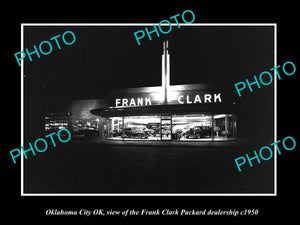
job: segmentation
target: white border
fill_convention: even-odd
[[[275,79],[274,84],[274,142],[278,141],[277,140],[277,77],[274,70],[274,75]],[[274,147],[274,153],[275,151],[274,158],[274,195],[277,196],[277,152],[275,146]],[[274,67],[278,66],[277,65],[277,24],[275,24],[274,29]]]
[[[116,194],[110,193],[105,194],[93,193],[66,194],[64,193],[36,193],[24,193],[24,175],[23,166],[24,160],[23,153],[22,151],[21,158],[21,196],[277,196],[277,152],[274,145],[274,185],[274,193],[218,193],[198,194],[182,193],[178,194],[172,193],[173,194],[163,193],[150,193],[146,194],[140,193],[141,194],[135,193],[130,194],[126,193],[120,193]],[[24,51],[24,26],[149,26],[158,25],[158,23],[21,23],[21,51]],[[277,23],[201,23],[181,24],[180,22],[180,26],[274,26],[274,67],[278,66],[277,65]],[[23,100],[24,96],[24,64],[22,59],[21,64],[21,146],[24,146],[24,104]],[[275,79],[274,84],[274,142],[278,141],[277,140],[277,76],[275,76],[275,70],[274,75]],[[175,23],[171,23],[171,25],[178,25]],[[160,24],[163,26],[167,26],[167,24]]]

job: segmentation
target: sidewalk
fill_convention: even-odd
[[[179,147],[207,147],[216,148],[214,147],[221,148],[232,148],[238,146],[240,146],[244,144],[244,140],[239,140],[217,141],[178,141],[174,140],[170,141],[165,141],[143,140],[114,140],[102,139],[98,137],[75,137],[71,139],[75,142],[97,144],[103,145],[124,146],[163,146],[170,147],[174,146]]]

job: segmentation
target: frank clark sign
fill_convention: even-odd
[[[179,95],[177,94],[175,100],[174,98],[169,101],[168,100],[168,104],[194,104],[209,103],[213,103],[222,102],[222,97],[221,93],[214,93],[212,94],[206,94],[186,95],[181,94]],[[157,105],[158,101],[153,97],[149,96],[151,97],[141,97],[121,98],[116,98],[115,101],[115,107],[129,107],[144,106]]]
[[[114,108],[139,107],[146,106],[172,105],[213,104],[221,104],[226,103],[225,99],[227,99],[227,103],[231,98],[232,99],[224,89],[218,85],[215,85],[202,83],[202,84],[171,85],[167,87],[167,91],[163,86],[147,87],[133,88],[120,90],[110,93],[107,97],[109,107]]]

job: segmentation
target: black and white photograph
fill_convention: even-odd
[[[166,7],[149,2],[131,3],[127,1],[125,6],[113,1],[113,8],[103,2],[68,2],[65,7],[63,3],[17,4],[3,7],[2,51],[4,70],[2,78],[2,120],[5,166],[3,184],[5,196],[3,218],[12,222],[18,218],[26,223],[103,224],[170,224],[174,223],[189,224],[273,223],[283,219],[288,223],[296,219],[298,208],[294,203],[298,192],[297,173],[299,169],[297,143],[298,124],[297,105],[297,18],[296,6],[290,2],[266,4],[251,2],[233,3],[229,2],[208,4],[191,7],[166,2]]]
[[[28,151],[28,159],[24,160],[23,181],[24,194],[184,194],[275,194],[275,166],[273,158],[260,164],[256,159],[252,160],[253,167],[245,163],[239,172],[234,159],[246,153],[251,157],[256,156],[248,152],[274,142],[275,121],[274,116],[274,84],[259,89],[259,83],[255,83],[253,76],[275,67],[275,24],[220,25],[182,24],[179,29],[176,24],[172,24],[170,34],[158,36],[160,31],[151,24],[117,24],[47,25],[23,24],[24,49],[28,49],[32,60],[28,57],[24,59],[24,149],[29,148],[28,142],[39,137],[43,137],[64,128],[70,131],[71,139],[68,143],[58,144],[55,148],[49,144],[47,150],[32,157],[32,153]],[[237,93],[234,84],[247,79],[251,82],[253,91],[241,90],[241,98]],[[48,52],[53,48],[51,54],[38,56],[33,46],[50,39],[52,44],[39,44],[41,51]],[[134,33],[140,29],[152,38],[144,37],[138,46]],[[37,148],[44,149],[44,144],[37,142]],[[144,28],[153,29],[152,33],[146,32]],[[160,27],[167,30],[168,25]],[[55,35],[58,45],[53,41]]]

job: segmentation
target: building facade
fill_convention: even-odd
[[[107,94],[106,99],[77,100],[72,103],[65,114],[50,114],[45,117],[45,130],[48,131],[68,127],[74,135],[96,136],[110,140],[142,140],[165,141],[219,141],[236,140],[238,136],[237,131],[238,110],[231,93],[224,89],[221,85],[204,83],[198,84],[170,85],[170,56],[168,50],[168,41],[163,42],[162,67],[162,86],[132,88],[114,91]]]

